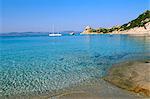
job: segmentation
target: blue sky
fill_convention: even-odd
[[[82,31],[85,26],[89,25],[94,28],[103,27],[110,27],[114,25],[120,25],[129,21],[135,18],[140,14],[149,9],[150,4],[150,0],[0,0],[1,5],[0,10],[2,12],[0,16],[0,20],[2,24],[0,32],[17,32],[34,31],[32,32],[40,31],[38,32],[45,31],[52,31],[52,26],[54,23],[55,27],[55,31],[64,31],[69,30]]]

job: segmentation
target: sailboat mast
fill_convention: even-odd
[[[55,31],[54,28],[55,30],[54,25],[53,23],[53,25],[53,35]]]
[[[50,33],[49,36],[54,36],[52,37],[57,36],[62,36],[62,34],[55,33],[55,32],[54,28],[55,29],[54,25],[52,25],[53,33]]]

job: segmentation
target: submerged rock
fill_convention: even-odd
[[[136,93],[150,97],[150,63],[140,62],[129,62],[125,63],[116,65],[118,66],[113,66],[109,71],[106,77],[104,77],[104,81],[105,80],[119,87],[127,90],[132,91]]]

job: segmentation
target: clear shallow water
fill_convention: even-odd
[[[0,37],[0,50],[1,54],[0,59],[1,59],[0,64],[0,96],[8,96],[19,95],[38,94],[46,92],[57,92],[58,90],[79,84],[81,82],[85,82],[91,79],[96,79],[102,77],[106,74],[107,69],[113,64],[129,60],[146,59],[150,59],[150,37],[133,37],[125,35],[90,35],[92,36],[84,35],[79,36],[73,36],[51,37],[44,36],[26,37]]]

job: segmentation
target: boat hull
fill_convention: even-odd
[[[62,36],[62,34],[50,34],[48,35],[53,37],[56,36]]]

